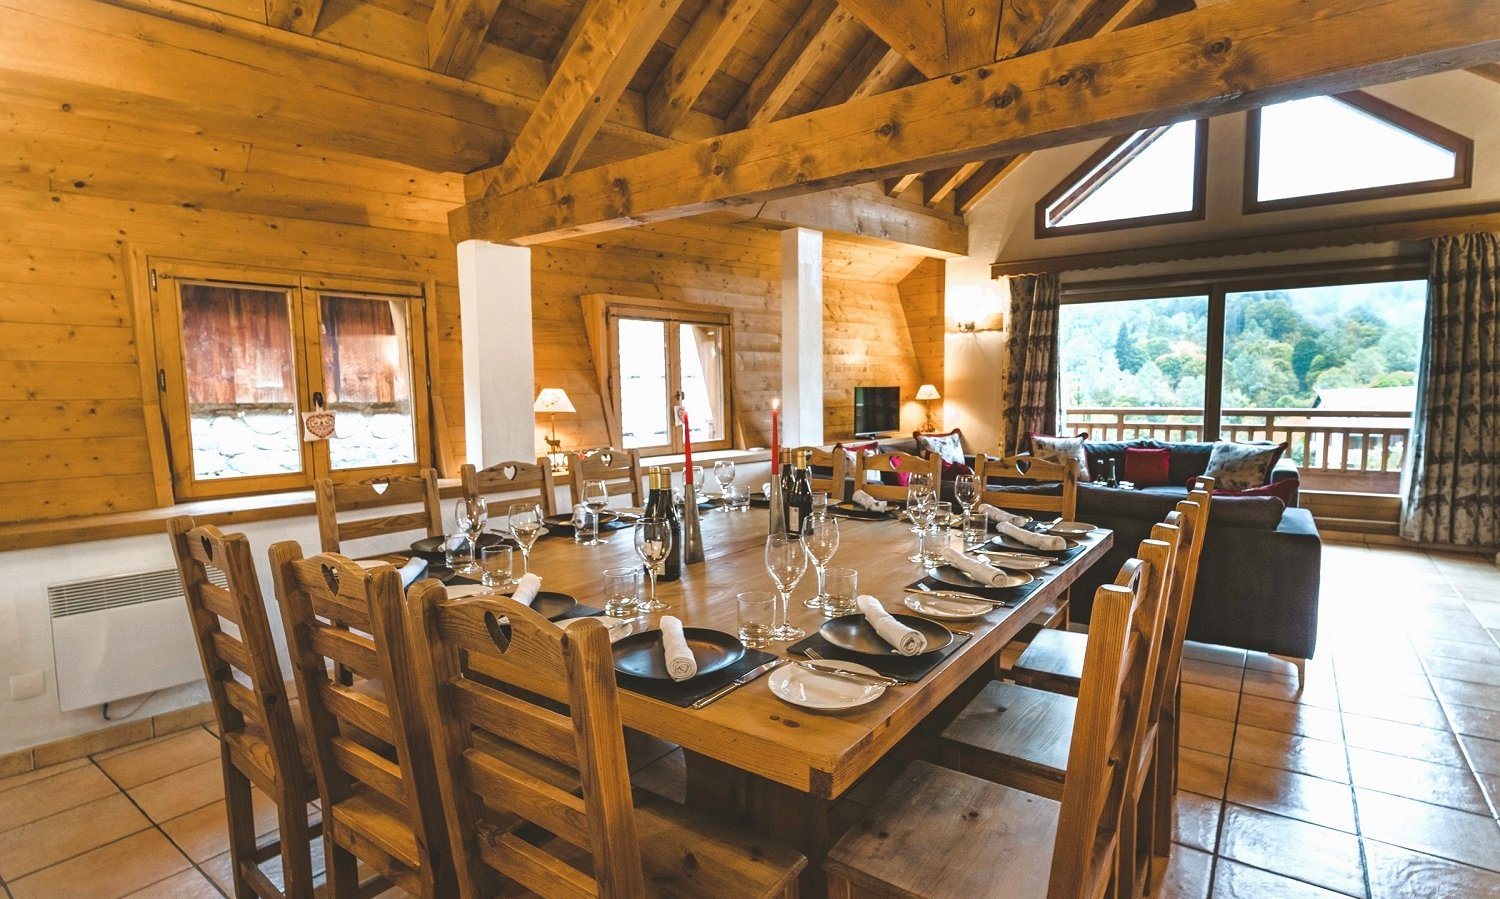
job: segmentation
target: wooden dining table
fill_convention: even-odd
[[[1045,606],[1059,599],[1082,572],[1102,558],[1112,545],[1112,532],[1100,530],[1080,539],[1081,553],[1037,573],[1044,582],[1012,608],[998,608],[977,618],[949,624],[959,635],[959,646],[930,673],[915,683],[891,687],[873,702],[840,712],[813,711],[774,697],[764,676],[701,709],[684,708],[625,688],[619,692],[624,725],[685,749],[688,804],[803,852],[810,861],[802,886],[804,895],[823,895],[821,863],[832,839],[829,817],[835,802],[968,681],[984,675],[1001,649]],[[662,613],[678,616],[685,625],[735,633],[738,625],[737,593],[775,590],[763,563],[769,513],[754,507],[747,511],[704,510],[700,515],[705,561],[684,566],[680,579],[657,584],[657,595],[671,608],[635,619],[634,632],[653,629]],[[902,590],[925,573],[914,561],[915,535],[906,521],[842,519],[840,545],[831,564],[858,570],[858,592],[876,596],[892,613],[906,613]],[[530,570],[543,579],[543,589],[571,594],[582,604],[603,607],[602,571],[606,568],[640,564],[629,528],[602,534],[607,543],[585,547],[564,536],[542,537],[531,550]],[[810,564],[789,605],[791,622],[814,634],[825,620],[821,611],[803,605],[816,591],[816,574]],[[787,642],[772,644],[766,651],[787,657]]]

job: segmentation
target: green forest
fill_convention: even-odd
[[[1409,281],[1228,294],[1225,303],[1223,397],[1224,408],[1311,408],[1319,388],[1407,386],[1416,382],[1426,295],[1426,282]],[[1202,407],[1207,369],[1206,346],[1209,303],[1206,295],[1160,299],[1064,305],[1059,319],[1064,409],[1095,407]]]

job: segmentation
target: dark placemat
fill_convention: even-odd
[[[1060,551],[1045,550],[1028,547],[1014,547],[999,543],[992,539],[983,545],[983,548],[995,549],[1001,551],[1024,553],[1055,560],[1053,564],[1062,564],[1081,554],[1087,548],[1083,543]]]
[[[574,528],[571,523],[561,523],[547,522],[543,533],[543,537],[565,537],[572,538],[574,534]],[[634,522],[616,518],[609,521],[601,523],[598,529],[599,534],[603,534],[633,528]]]
[[[860,520],[876,520],[880,521],[891,520],[896,516],[891,512],[881,512],[855,507],[848,507],[832,505],[828,509],[831,515],[842,518]]]
[[[911,584],[907,585],[908,589],[917,589],[919,585],[928,587],[935,591],[969,594],[1007,603],[1008,607],[1014,607],[1042,586],[1044,582],[1041,578],[1036,578],[1028,584],[1016,587],[1005,588],[957,587],[943,582],[931,576],[926,576]]]
[[[753,668],[776,659],[774,654],[747,648],[744,655],[739,661],[720,670],[681,682],[640,678],[616,671],[617,684],[622,688],[685,708],[691,707],[693,703],[716,690],[730,683]]]
[[[788,652],[795,656],[801,656],[804,649],[812,649],[824,658],[862,664],[885,676],[914,681],[922,679],[971,638],[955,632],[953,642],[941,650],[913,657],[902,656],[895,654],[887,656],[874,656],[845,650],[831,644],[819,634],[815,632],[788,647]]]

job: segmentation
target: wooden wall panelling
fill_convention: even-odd
[[[945,302],[946,266],[943,259],[927,258],[918,263],[897,285],[904,311],[921,382],[933,384],[940,393],[945,393]],[[942,423],[943,400],[932,402],[932,414],[935,422]]]
[[[824,274],[824,439],[829,442],[853,437],[853,393],[856,386],[900,386],[904,402],[915,394],[920,378],[900,296],[894,282],[845,278]],[[903,415],[903,425],[914,425],[909,415]]]

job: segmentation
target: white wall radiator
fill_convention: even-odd
[[[203,671],[177,569],[170,569],[49,585],[48,594],[59,705],[62,712],[88,707],[202,679]],[[210,569],[216,580],[222,584],[222,575]]]

